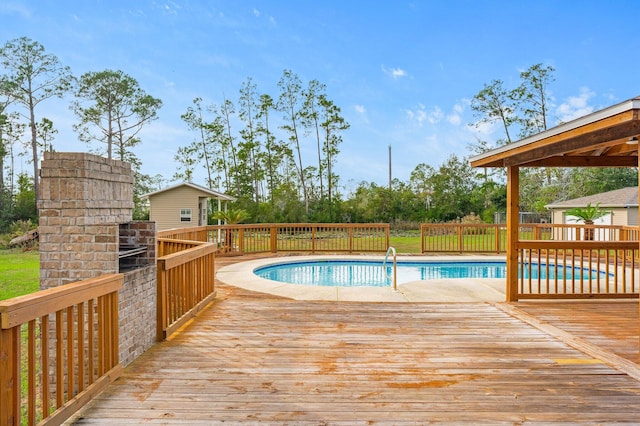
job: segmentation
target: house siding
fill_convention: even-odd
[[[149,197],[151,206],[150,213],[150,220],[155,221],[157,230],[198,226],[199,222],[199,201],[202,197],[202,193],[194,188],[186,187],[181,187],[173,190],[153,195]],[[191,209],[192,213],[191,222],[184,222],[180,220],[180,213],[181,209]]]
[[[628,222],[628,209],[624,208],[615,208],[611,209],[612,214],[612,218],[611,225],[624,226],[626,226]]]
[[[631,207],[627,209],[627,221],[628,221],[627,225],[630,226],[638,226],[638,208],[636,207]]]

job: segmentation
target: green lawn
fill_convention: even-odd
[[[421,254],[421,242],[419,234],[416,236],[390,236],[390,246],[394,247],[397,254]]]
[[[39,255],[38,251],[26,252],[19,250],[13,249],[11,250],[0,250],[0,300],[7,299],[22,295],[31,293],[39,290]]]

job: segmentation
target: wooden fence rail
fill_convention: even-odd
[[[220,249],[220,255],[236,255],[248,253],[288,252],[290,251],[315,253],[320,252],[342,252],[346,253],[361,252],[385,252],[389,246],[389,224],[251,224],[243,225],[232,225],[210,226],[195,228],[165,230],[158,233],[158,237],[173,239],[188,239],[195,238],[194,241],[202,241],[217,242]]]
[[[187,241],[164,238],[158,238],[157,281],[157,340],[164,340],[215,298],[215,255],[217,248],[216,244],[196,241]]]
[[[506,224],[421,224],[421,245],[423,253],[434,252],[445,253],[449,252],[462,253],[506,253]],[[638,228],[609,225],[523,224],[519,226],[519,240],[576,241],[590,240],[595,241],[638,241]]]
[[[518,299],[565,298],[638,298],[638,242],[566,241],[521,241],[517,243],[518,259]]]
[[[60,424],[68,418],[92,397],[120,375],[122,368],[119,362],[118,309],[118,291],[123,285],[123,274],[110,274],[6,300],[0,302],[0,425],[37,424]]]

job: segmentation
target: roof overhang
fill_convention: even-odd
[[[471,157],[471,167],[508,167],[512,166],[529,167],[638,167],[638,144],[629,144],[630,138],[640,138],[640,96],[566,123],[508,145]]]
[[[189,187],[198,191],[204,196],[208,198],[212,198],[224,201],[236,201],[236,198],[223,193],[218,192],[202,186],[188,182],[184,182],[173,186],[149,193],[142,195],[141,198],[148,198],[152,196],[179,188],[184,186]]]

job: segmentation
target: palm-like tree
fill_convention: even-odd
[[[214,219],[224,221],[225,225],[229,225],[238,224],[250,218],[250,214],[246,210],[242,209],[229,209],[225,211],[220,210],[215,212],[213,216]],[[225,237],[223,242],[222,251],[226,253],[227,252],[231,252],[233,248],[233,230],[229,228],[225,228]]]
[[[609,211],[601,208],[599,202],[593,207],[589,202],[585,208],[577,207],[567,210],[564,214],[575,217],[575,221],[581,220],[586,225],[593,225],[595,220],[604,216],[609,213]],[[590,228],[585,229],[584,240],[593,240],[594,234],[594,229]]]

